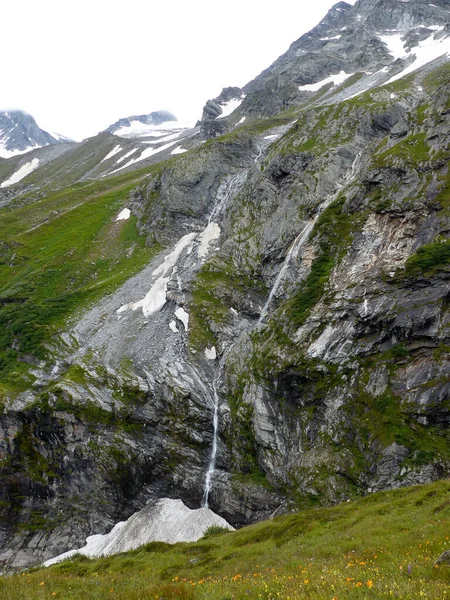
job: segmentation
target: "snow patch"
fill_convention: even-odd
[[[163,145],[158,148],[147,148],[141,153],[139,157],[132,159],[122,166],[115,170],[110,173],[111,174],[115,173],[132,165],[136,163],[146,159],[171,147],[178,142],[176,140]]]
[[[175,155],[180,154],[187,152],[188,151],[180,146],[177,146],[171,153],[171,155]]]
[[[117,160],[116,163],[117,164],[121,163],[124,160],[130,156],[138,150],[140,148],[135,148],[128,152]]]
[[[394,59],[398,59],[406,57],[408,53],[407,52],[404,47],[405,42],[401,39],[404,34],[398,33],[398,34],[378,36],[381,41],[386,45],[390,54],[393,55]]]
[[[38,146],[30,146],[23,150],[7,150],[1,142],[0,143],[0,157],[3,158],[11,158],[11,157],[27,153],[35,149],[40,147]]]
[[[101,162],[103,162],[111,158],[122,150],[121,146],[119,145],[117,145],[116,147],[103,158]]]
[[[131,212],[129,208],[124,208],[119,214],[115,220],[116,221],[124,220],[128,220],[130,217],[131,216]]]
[[[222,118],[228,116],[242,104],[243,99],[242,97],[238,99],[236,98],[229,101],[220,105],[222,109],[222,113],[215,118],[219,119],[217,118]]]
[[[434,39],[436,34],[433,34],[421,42],[407,54],[410,56],[415,55],[415,59],[413,63],[408,66],[404,70],[390,78],[384,85],[391,83],[415,71],[430,62],[446,54],[450,58],[450,37],[438,39]]]
[[[313,91],[311,92],[317,91],[324,86],[332,82],[335,86],[341,84],[347,79],[353,75],[353,73],[348,74],[343,71],[342,70],[339,74],[332,75],[325,79],[316,83],[312,84],[308,84],[303,86],[299,86],[299,91]]]
[[[205,230],[199,235],[200,244],[197,251],[198,255],[200,259],[204,258],[208,253],[210,243],[215,240],[219,239],[221,232],[221,230],[217,223],[209,223]]]
[[[134,311],[141,308],[145,318],[159,311],[165,304],[167,300],[166,295],[167,289],[167,285],[170,279],[170,272],[175,266],[180,256],[184,249],[191,249],[193,243],[198,234],[194,232],[183,236],[176,245],[174,249],[170,254],[166,256],[162,264],[153,271],[152,277],[157,278],[146,296],[137,302],[125,304],[119,308],[116,312],[119,318],[123,312],[130,310]]]
[[[338,40],[343,36],[341,35],[335,35],[337,36],[329,37],[320,38],[321,41],[327,41]]]
[[[0,185],[1,189],[12,185],[18,182],[27,176],[35,170],[39,165],[39,159],[35,157],[32,161],[23,165],[14,173],[6,180]]]
[[[245,116],[241,118],[237,124],[237,126],[243,123],[245,123],[243,122],[247,119],[246,118]]]
[[[117,523],[108,534],[88,536],[84,547],[66,552],[43,563],[47,567],[78,554],[90,557],[107,556],[135,549],[144,544],[154,541],[159,541],[168,543],[193,542],[201,538],[209,527],[214,526],[223,527],[230,530],[235,529],[226,521],[208,508],[190,510],[181,500],[161,499],[153,506],[147,506],[140,511],[133,514],[127,521]]]
[[[180,307],[174,313],[177,318],[183,323],[185,330],[186,331],[188,331],[189,315],[182,307]]]
[[[151,124],[145,124],[138,121],[131,121],[128,127],[124,126],[117,130],[113,135],[126,138],[151,136],[166,135],[168,131],[179,130],[189,129],[193,128],[195,124],[191,122],[167,121],[159,125]]]
[[[217,358],[217,354],[215,346],[210,347],[212,348],[206,348],[204,352],[205,356],[207,360],[214,360]]]
[[[179,330],[176,324],[175,320],[172,320],[169,324],[170,329],[175,333],[178,333],[179,331]]]

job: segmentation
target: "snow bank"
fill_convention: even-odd
[[[225,103],[221,104],[220,105],[222,109],[222,113],[216,118],[222,118],[228,116],[242,104],[243,98],[238,98],[240,99],[235,98]]]
[[[402,71],[388,80],[384,85],[391,83],[409,74],[430,62],[446,54],[450,58],[450,37],[438,39],[435,39],[435,33],[421,42],[409,52],[406,56],[410,56],[415,55],[415,60],[407,67]]]
[[[303,86],[299,86],[299,91],[310,91],[312,92],[317,91],[325,85],[332,83],[336,86],[341,84],[347,79],[353,75],[353,73],[347,74],[342,70],[339,74],[332,75],[325,79],[316,83],[312,84],[308,84]]]
[[[167,131],[190,129],[194,127],[196,123],[190,122],[168,121],[158,125],[141,123],[140,121],[131,121],[129,127],[124,126],[117,130],[114,135],[125,138],[151,136],[166,135]]]
[[[186,331],[188,331],[189,315],[182,307],[180,307],[174,313],[177,318],[183,323],[185,330]]]
[[[217,357],[217,352],[215,346],[210,347],[212,348],[206,348],[204,351],[205,356],[207,360],[215,360]]]
[[[221,230],[217,223],[209,223],[205,230],[200,234],[198,238],[200,242],[198,249],[198,256],[200,259],[205,257],[208,253],[210,243],[220,238]]]
[[[180,146],[177,146],[171,153],[171,155],[175,155],[180,154],[187,152],[188,151]]]
[[[126,220],[130,218],[131,214],[131,213],[130,209],[126,208],[124,208],[119,214],[115,220],[115,221]]]
[[[39,165],[39,159],[35,157],[32,161],[23,165],[14,173],[6,180],[0,185],[1,188],[7,187],[12,185],[18,182],[27,176],[36,169]]]
[[[403,58],[407,56],[407,52],[404,47],[405,42],[402,39],[403,33],[398,33],[390,35],[382,35],[378,37],[387,47],[390,54],[396,59]]]
[[[209,527],[216,526],[234,530],[225,520],[207,508],[203,508],[191,510],[180,500],[162,499],[152,506],[148,506],[131,516],[127,521],[118,523],[107,535],[94,535],[87,538],[85,546],[79,549],[69,551],[46,561],[43,566],[49,566],[78,554],[90,557],[106,556],[131,550],[149,542],[158,541],[169,543],[186,542],[194,542],[201,538]]]
[[[121,146],[119,145],[117,145],[116,147],[103,158],[101,162],[103,162],[111,158],[122,150]]]
[[[137,302],[125,304],[116,311],[119,318],[122,313],[130,309],[134,311],[141,308],[145,317],[157,312],[166,304],[166,299],[167,285],[170,279],[170,273],[176,264],[180,256],[185,248],[191,248],[194,241],[197,237],[198,233],[193,232],[182,237],[176,245],[173,251],[166,256],[162,264],[153,271],[152,276],[157,278],[146,296]]]

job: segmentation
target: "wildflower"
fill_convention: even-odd
[[[309,584],[309,579],[305,579],[304,582],[304,584]]]
[[[368,588],[372,588],[373,586],[373,582],[372,580],[368,580],[366,583],[366,584]]]
[[[40,585],[41,586],[45,585],[45,583],[44,581],[40,582],[39,586]]]
[[[354,585],[359,588],[360,587],[363,585],[361,581],[360,583],[359,581]]]

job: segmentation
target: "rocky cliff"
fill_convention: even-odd
[[[38,358],[20,349],[26,337],[16,324],[8,343],[20,363],[32,363],[28,388],[13,394],[11,373],[0,420],[2,469],[0,543],[3,563],[18,566],[46,559],[81,545],[88,534],[103,533],[150,501],[163,497],[181,498],[191,507],[208,506],[237,526],[295,507],[333,503],[374,491],[447,477],[450,470],[449,418],[450,218],[448,134],[450,127],[447,3],[435,3],[359,0],[354,7],[339,2],[317,28],[291,46],[289,52],[244,89],[245,99],[227,119],[228,132],[152,168],[128,194],[125,204],[154,258],[105,297],[93,300],[71,316],[70,327],[60,322]],[[10,311],[17,301],[17,282],[1,298]],[[385,30],[393,28],[403,56],[394,56]],[[117,231],[111,227],[107,245],[120,242]],[[13,248],[4,248],[4,264],[10,264]],[[93,274],[89,297],[97,293]]]

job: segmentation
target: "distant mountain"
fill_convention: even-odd
[[[448,40],[450,32],[448,21],[449,0],[438,0],[429,3],[422,0],[396,1],[388,0],[358,0],[353,6],[345,2],[339,2],[333,7],[317,26],[294,42],[287,51],[243,89],[247,97],[240,108],[241,113],[248,116],[271,116],[291,106],[304,104],[314,91],[327,84],[338,83],[336,76],[346,77],[347,96],[354,96],[364,90],[385,84],[392,77],[400,74],[407,66],[412,71],[450,51]]]
[[[155,111],[148,114],[131,116],[119,119],[118,121],[108,127],[105,131],[122,137],[139,137],[151,134],[154,128],[168,122],[177,122],[176,116],[165,110],[158,111]]]
[[[53,144],[73,141],[68,138],[57,134],[52,135],[39,127],[33,117],[22,111],[17,110],[0,112],[0,157],[9,158],[15,155],[24,153],[36,148]]]

